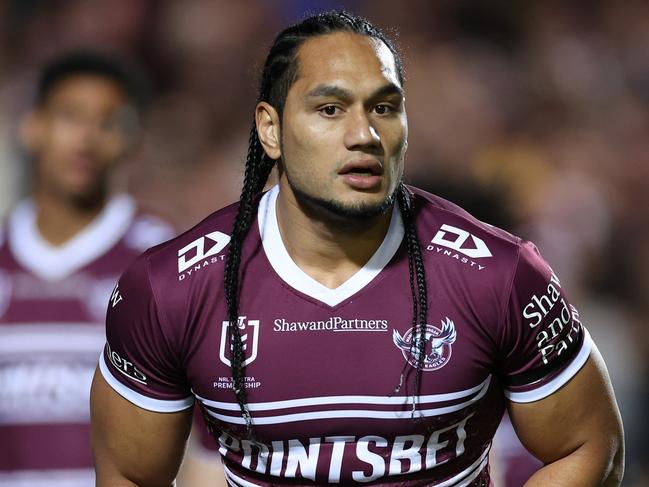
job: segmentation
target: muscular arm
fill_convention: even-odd
[[[545,399],[530,403],[510,403],[511,421],[522,443],[536,456],[547,464],[526,482],[526,487],[543,486],[568,486],[572,487],[611,486],[620,485],[624,467],[624,449],[622,424],[606,368],[598,350],[594,347],[587,362],[571,381],[558,391]]]
[[[192,408],[176,413],[156,413],[139,408],[117,394],[104,380],[98,369],[94,377],[91,392],[92,445],[97,477],[97,487],[168,487],[172,485],[181,462],[191,425]]]
[[[199,440],[195,437],[197,432],[195,430],[190,437],[186,454],[182,465],[178,475],[178,484],[182,487],[228,487],[223,468],[218,452],[207,449],[200,444]]]

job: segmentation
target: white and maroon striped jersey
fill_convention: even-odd
[[[417,230],[427,277],[429,308],[424,337],[413,334],[411,321],[413,308],[403,224],[399,211],[394,211],[386,238],[365,266],[339,287],[330,290],[310,277],[293,262],[282,241],[275,214],[275,203],[279,189],[275,187],[261,198],[257,219],[243,245],[239,327],[245,350],[245,387],[254,429],[249,437],[233,389],[230,366],[231,352],[223,281],[225,260],[236,204],[216,212],[188,232],[145,253],[121,278],[108,311],[107,344],[99,362],[104,378],[118,393],[136,405],[154,411],[179,411],[198,403],[220,448],[228,483],[235,486],[362,484],[413,486],[473,486],[489,484],[488,456],[492,438],[508,401],[527,402],[547,397],[566,383],[588,359],[591,343],[558,279],[532,244],[478,221],[454,205],[412,187]],[[417,341],[425,340],[421,387],[414,392]],[[405,382],[397,389],[403,370]]]
[[[172,236],[172,228],[156,218],[138,214],[133,200],[126,196],[117,196],[110,200],[96,219],[63,246],[53,247],[40,236],[36,224],[36,211],[30,199],[19,203],[3,223],[0,240],[0,486],[5,487],[86,487],[95,485],[89,437],[89,389],[97,358],[105,342],[104,327],[106,304],[114,288],[120,274],[146,248]]]

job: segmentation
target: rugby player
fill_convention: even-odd
[[[98,355],[105,341],[104,324],[107,302],[120,274],[146,248],[172,236],[173,228],[161,220],[141,213],[130,196],[111,193],[109,177],[115,166],[133,149],[144,94],[136,77],[114,58],[95,52],[85,51],[64,54],[46,66],[39,77],[36,104],[21,124],[22,141],[32,160],[32,186],[29,196],[14,207],[0,229],[0,398],[0,485],[4,487],[70,487],[95,485],[90,443],[89,390]],[[111,303],[120,298],[113,292]]]
[[[99,486],[161,486],[173,483],[189,430],[192,407],[196,403],[219,444],[228,483],[234,486],[365,484],[389,485],[486,486],[490,484],[488,458],[491,440],[506,407],[524,444],[545,464],[528,482],[527,486],[619,486],[623,468],[623,436],[620,418],[605,366],[560,281],[532,244],[481,222],[453,204],[402,182],[408,135],[402,62],[391,41],[365,20],[339,11],[311,17],[281,32],[270,49],[263,72],[240,202],[218,211],[178,238],[149,250],[122,276],[107,317],[107,343],[93,383],[91,402],[94,452]],[[280,184],[263,193],[269,172],[277,166]]]

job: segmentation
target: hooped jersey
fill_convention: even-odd
[[[540,400],[563,386],[583,366],[590,353],[591,341],[563,290],[560,281],[531,244],[475,219],[452,203],[411,187],[428,288],[428,320],[423,337],[414,333],[411,322],[413,308],[403,224],[399,211],[394,211],[385,239],[364,267],[337,288],[329,290],[297,267],[283,244],[276,219],[275,204],[279,189],[275,187],[261,198],[257,218],[243,245],[238,326],[244,344],[245,388],[254,427],[253,437],[247,435],[231,378],[231,349],[223,284],[225,260],[236,204],[216,212],[186,233],[145,253],[121,278],[107,314],[107,344],[99,362],[105,380],[123,397],[142,408],[162,412],[180,411],[198,403],[219,446],[228,482],[235,486],[319,485],[342,484],[468,486],[489,484],[488,457],[491,441],[508,401],[525,402]],[[425,340],[420,390],[412,397],[420,339]],[[402,371],[406,380],[398,388]]]
[[[120,275],[146,248],[173,236],[173,228],[156,218],[138,213],[131,197],[121,195],[110,200],[99,215],[77,235],[60,247],[52,247],[39,234],[36,224],[36,210],[31,200],[22,201],[13,209],[0,229],[0,381],[0,487],[88,487],[96,485],[90,448],[89,391],[98,356],[105,342],[104,324],[107,301],[117,299],[112,291]]]

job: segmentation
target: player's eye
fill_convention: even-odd
[[[379,115],[385,115],[391,113],[392,109],[393,108],[389,105],[385,104],[379,104],[374,107],[374,112]]]
[[[340,110],[340,108],[334,105],[328,105],[323,107],[318,110],[321,114],[328,117],[332,117],[338,115]]]

